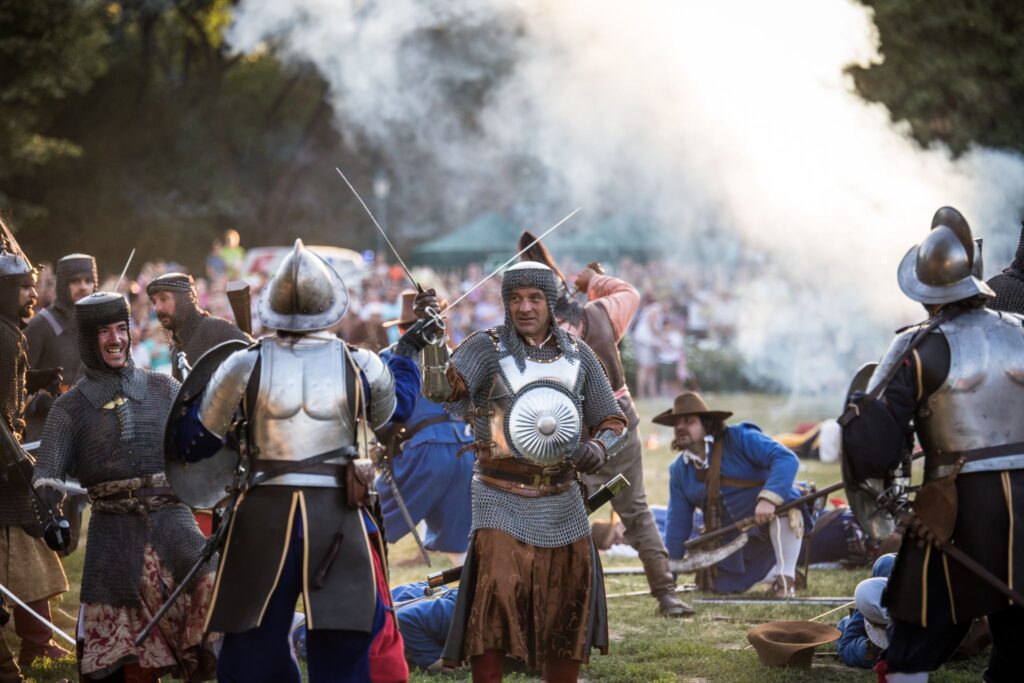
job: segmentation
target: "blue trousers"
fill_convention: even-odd
[[[288,551],[277,588],[272,595],[260,626],[241,633],[226,634],[218,661],[217,680],[221,683],[301,683],[300,670],[291,646],[290,634],[297,598],[302,594],[302,533],[301,518],[296,516]],[[307,662],[310,683],[357,683],[371,680],[369,653],[374,636],[383,628],[386,615],[384,604],[378,596],[372,632],[314,629],[307,633]]]

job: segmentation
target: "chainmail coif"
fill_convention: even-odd
[[[1021,236],[1014,258],[1009,267],[1000,274],[995,276],[988,280],[988,284],[996,294],[996,298],[987,304],[990,309],[1019,313],[1024,313],[1024,224],[1022,224]]]
[[[515,329],[509,305],[510,296],[513,290],[520,288],[532,288],[539,289],[545,293],[549,317],[549,324],[559,349],[569,359],[575,361],[577,357],[576,345],[571,341],[567,332],[558,327],[555,309],[561,290],[557,276],[549,267],[542,263],[531,261],[523,261],[506,270],[503,277],[501,294],[505,312],[504,324],[498,328],[500,338],[515,361],[517,368],[521,371],[525,368],[526,358],[526,345]]]
[[[56,296],[53,307],[73,321],[73,310],[74,302],[71,297],[70,288],[71,281],[80,277],[91,277],[94,283],[98,282],[97,275],[97,270],[95,258],[86,254],[77,253],[64,256],[58,260],[55,270],[56,280]]]
[[[196,329],[209,314],[199,307],[193,277],[187,274],[174,272],[161,275],[150,282],[147,286],[147,294],[151,297],[157,292],[169,292],[173,295],[175,302],[175,310],[172,321],[171,340],[180,351],[185,347]],[[191,363],[197,359],[190,358]]]
[[[251,343],[252,339],[229,320],[211,315],[199,307],[194,282],[191,276],[183,273],[168,273],[152,280],[147,287],[147,294],[151,296],[157,292],[163,291],[170,292],[175,300],[175,308],[169,340],[172,359],[179,353],[183,353],[187,362],[192,366],[210,349],[226,341],[237,339]],[[172,375],[177,379],[182,379],[181,371],[176,362],[172,365]]]
[[[71,474],[93,493],[98,485],[116,481],[157,476],[164,470],[163,437],[167,416],[180,386],[172,377],[135,368],[130,356],[124,368],[110,368],[101,359],[98,342],[98,328],[130,319],[128,300],[116,293],[96,293],[77,302],[75,309],[79,332],[79,346],[87,376],[55,401],[46,420],[34,480],[62,480]],[[140,604],[139,590],[145,545],[151,545],[178,582],[200,555],[204,541],[187,506],[179,504],[157,510],[119,513],[95,509],[90,522],[81,593],[81,601],[119,606]]]

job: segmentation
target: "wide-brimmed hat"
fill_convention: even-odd
[[[817,646],[836,641],[842,635],[837,629],[829,625],[811,621],[775,621],[759,625],[750,630],[747,635],[748,640],[757,653],[761,663],[771,667],[787,667],[810,668],[814,650]]]
[[[673,427],[680,417],[688,415],[704,415],[715,418],[725,419],[731,416],[733,412],[723,411],[714,411],[709,409],[701,396],[697,392],[686,391],[675,398],[672,408],[661,413],[653,418],[654,423]]]

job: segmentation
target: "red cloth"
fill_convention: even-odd
[[[370,656],[370,683],[395,683],[409,681],[409,668],[404,656],[404,644],[397,626],[397,619],[393,610],[391,595],[387,582],[385,572],[376,547],[371,539],[370,544],[378,595],[387,609],[384,626],[376,635],[371,645]]]

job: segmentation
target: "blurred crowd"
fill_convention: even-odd
[[[641,303],[625,342],[624,356],[633,360],[634,394],[639,397],[672,396],[684,388],[699,389],[699,379],[687,364],[687,350],[695,345],[730,346],[735,335],[737,305],[727,285],[717,282],[695,267],[688,269],[673,261],[638,262],[626,258],[601,264],[607,273],[633,284],[641,295]],[[349,312],[334,331],[351,343],[378,351],[397,340],[398,328],[383,324],[399,317],[402,291],[411,287],[401,267],[367,253],[362,269],[343,276],[349,289],[350,303]],[[214,242],[203,273],[193,272],[200,306],[214,315],[234,319],[225,292],[228,281],[245,280],[251,287],[254,334],[260,334],[255,308],[260,292],[272,273],[247,266],[246,253],[236,232],[231,230]],[[136,276],[120,287],[130,294],[134,319],[133,354],[137,364],[150,369],[171,372],[166,333],[159,323],[145,292],[147,282],[166,272],[189,272],[183,265],[163,260],[144,263]],[[502,324],[504,315],[500,295],[500,277],[492,278],[471,293],[448,314],[448,335],[455,346],[472,332]],[[423,287],[435,287],[441,296],[451,302],[474,287],[497,264],[473,264],[462,268],[441,270],[419,267],[412,272]],[[40,284],[40,309],[53,299],[52,269],[44,269]],[[113,289],[118,279],[107,264],[100,264],[102,289]],[[561,267],[570,286],[583,264],[568,261]]]

